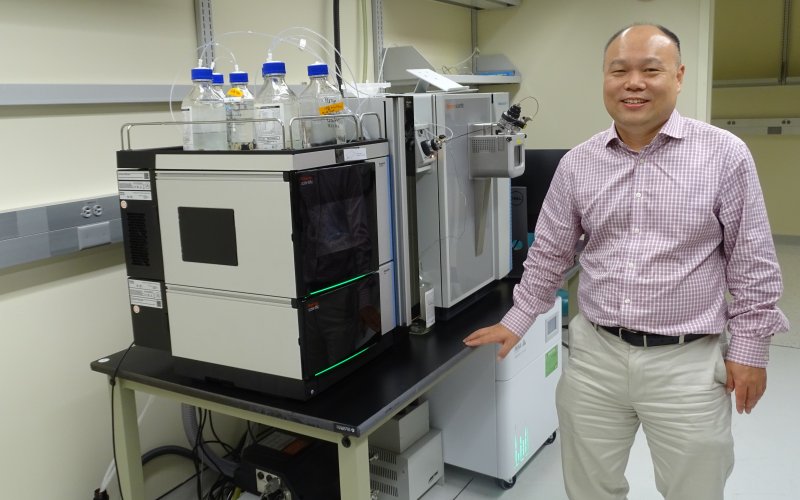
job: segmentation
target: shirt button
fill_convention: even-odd
[[[633,231],[633,233],[638,234],[639,234],[640,231],[639,228],[634,228]]]
[[[630,304],[631,303],[630,299],[626,298],[623,302],[626,304]]]
[[[633,268],[634,267],[634,263],[633,262],[629,262],[628,265],[629,268]]]
[[[642,193],[640,192],[636,192],[635,195],[636,198],[640,198],[642,197]]]

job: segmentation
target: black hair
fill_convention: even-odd
[[[680,65],[681,56],[680,41],[678,37],[674,32],[663,26],[658,24],[644,23],[635,23],[624,27],[611,36],[611,37],[606,44],[604,50],[604,54],[608,49],[608,48],[616,39],[620,37],[622,33],[630,28],[637,26],[651,26],[655,27],[671,40],[676,46],[678,53],[678,62]]]

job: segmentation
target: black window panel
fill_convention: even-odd
[[[301,342],[303,350],[303,377],[308,379],[342,361],[379,339],[381,334],[380,285],[379,275],[374,273],[345,286],[320,295],[307,298],[300,303],[301,327]]]
[[[219,265],[238,266],[238,262],[234,210],[230,209],[203,208],[198,207],[178,207],[179,227],[182,257],[184,261]]]
[[[305,170],[293,174],[295,231],[297,238],[297,261],[299,272],[298,295],[302,296],[376,270],[378,266],[378,243],[377,238],[375,165],[370,163]]]

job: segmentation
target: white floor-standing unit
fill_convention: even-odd
[[[556,298],[553,308],[539,317],[524,337],[504,360],[497,361],[495,345],[481,347],[428,393],[431,426],[442,430],[445,463],[497,478],[505,489],[514,485],[517,473],[541,446],[552,442],[558,425],[555,404],[555,388],[562,371],[561,354],[561,298]]]

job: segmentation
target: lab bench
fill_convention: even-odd
[[[307,401],[296,401],[197,380],[175,373],[173,357],[163,351],[135,346],[126,354],[122,351],[91,362],[91,369],[110,377],[116,372],[116,382],[113,393],[116,456],[124,498],[131,500],[145,500],[135,397],[136,392],[148,393],[213,411],[337,444],[338,450],[341,497],[350,500],[369,500],[370,494],[368,435],[429,389],[475,351],[462,343],[463,338],[476,329],[498,322],[512,304],[513,281],[500,281],[493,285],[468,309],[446,322],[437,322],[432,331],[422,336],[399,334],[388,350],[327,390]],[[494,346],[485,346],[480,349],[494,349]]]

